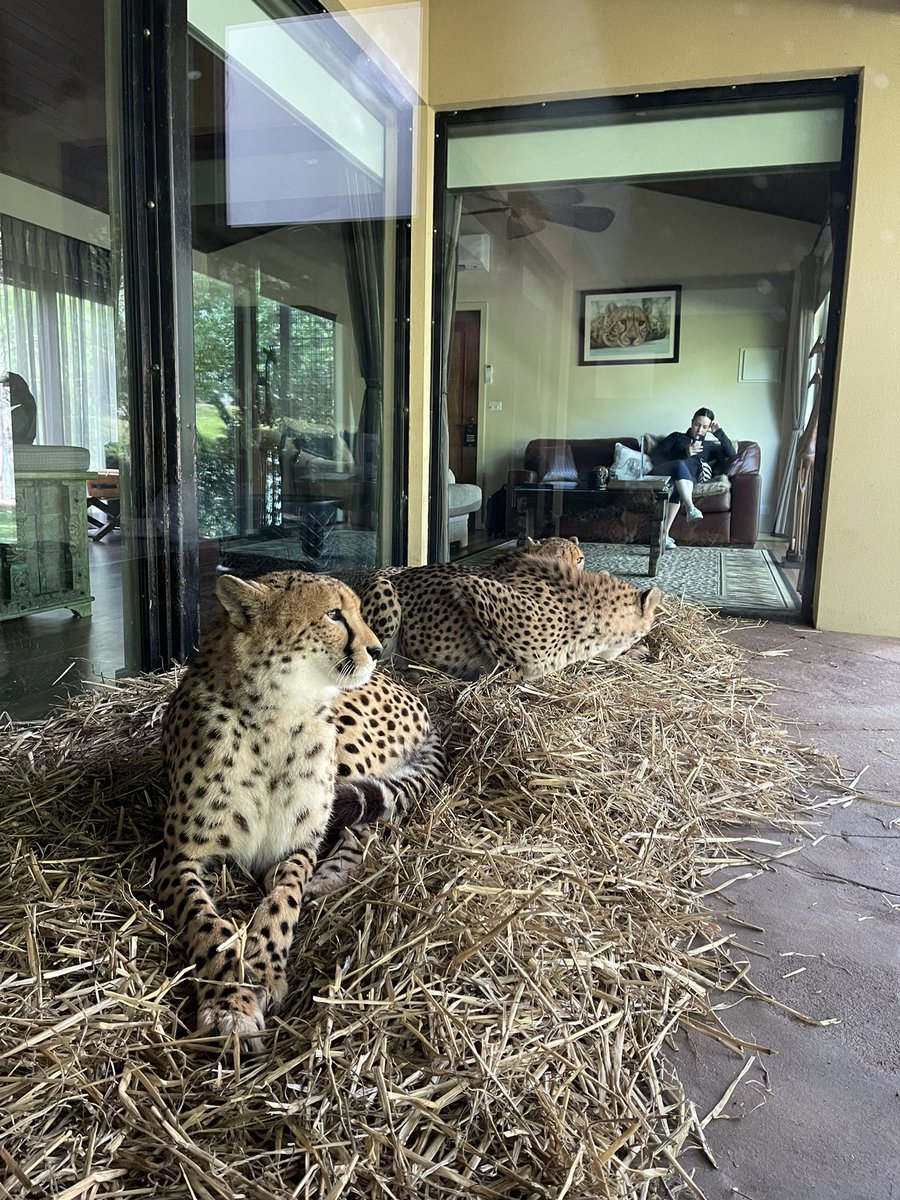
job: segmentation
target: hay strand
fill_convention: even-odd
[[[754,989],[707,904],[727,902],[729,878],[761,869],[785,850],[778,832],[795,829],[797,798],[814,778],[834,780],[835,764],[795,744],[764,704],[768,688],[744,675],[740,656],[702,611],[670,602],[651,637],[648,657],[580,667],[528,685],[493,677],[466,685],[426,670],[410,675],[444,731],[454,763],[447,786],[405,827],[369,844],[364,874],[350,889],[307,910],[292,953],[290,1000],[270,1024],[263,1056],[217,1054],[193,1033],[191,976],[154,900],[153,879],[164,798],[157,739],[176,673],[98,687],[42,723],[3,730],[0,923],[4,972],[0,985],[0,1175],[6,1192],[76,1198],[91,1196],[349,1200],[443,1200],[451,1197],[592,1200],[646,1196],[668,1174],[701,1196],[677,1157],[692,1136],[709,1156],[715,1110],[700,1122],[667,1060],[666,1047],[680,1026],[703,1032],[745,1056],[768,1052],[731,1036],[713,1007],[712,990],[729,986],[791,1010]],[[253,886],[224,872],[219,884],[235,914],[252,908]],[[770,825],[765,838],[740,833],[749,821]]]

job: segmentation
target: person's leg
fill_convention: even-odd
[[[658,474],[668,473],[672,480],[673,490],[679,499],[670,498],[667,510],[665,528],[665,537],[669,538],[671,529],[680,507],[683,503],[688,519],[697,519],[696,513],[702,516],[693,504],[693,496],[694,478],[686,461],[682,460],[661,464],[653,469]]]

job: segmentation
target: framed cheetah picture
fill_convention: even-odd
[[[676,363],[679,357],[681,284],[626,290],[605,289],[581,292],[579,358],[579,365],[602,365],[648,363]]]

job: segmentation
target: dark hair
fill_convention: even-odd
[[[694,417],[708,417],[712,422],[715,418],[713,411],[707,407],[702,407],[695,412]]]

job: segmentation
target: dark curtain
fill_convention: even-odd
[[[356,524],[365,529],[378,529],[379,471],[382,455],[383,419],[384,274],[384,219],[374,217],[370,198],[359,186],[357,176],[348,172],[348,192],[359,215],[358,219],[345,223],[343,228],[346,257],[346,269],[352,322],[357,349],[360,372],[366,384],[354,444],[354,451],[359,477],[353,507]]]
[[[449,443],[448,398],[449,365],[457,291],[457,260],[462,200],[460,196],[447,194],[446,198],[444,220],[444,238],[442,250],[441,339],[440,381],[437,420],[435,424],[437,443],[433,449],[437,472],[437,484],[432,488],[431,505],[431,520],[436,533],[436,561],[444,562],[449,560]]]

